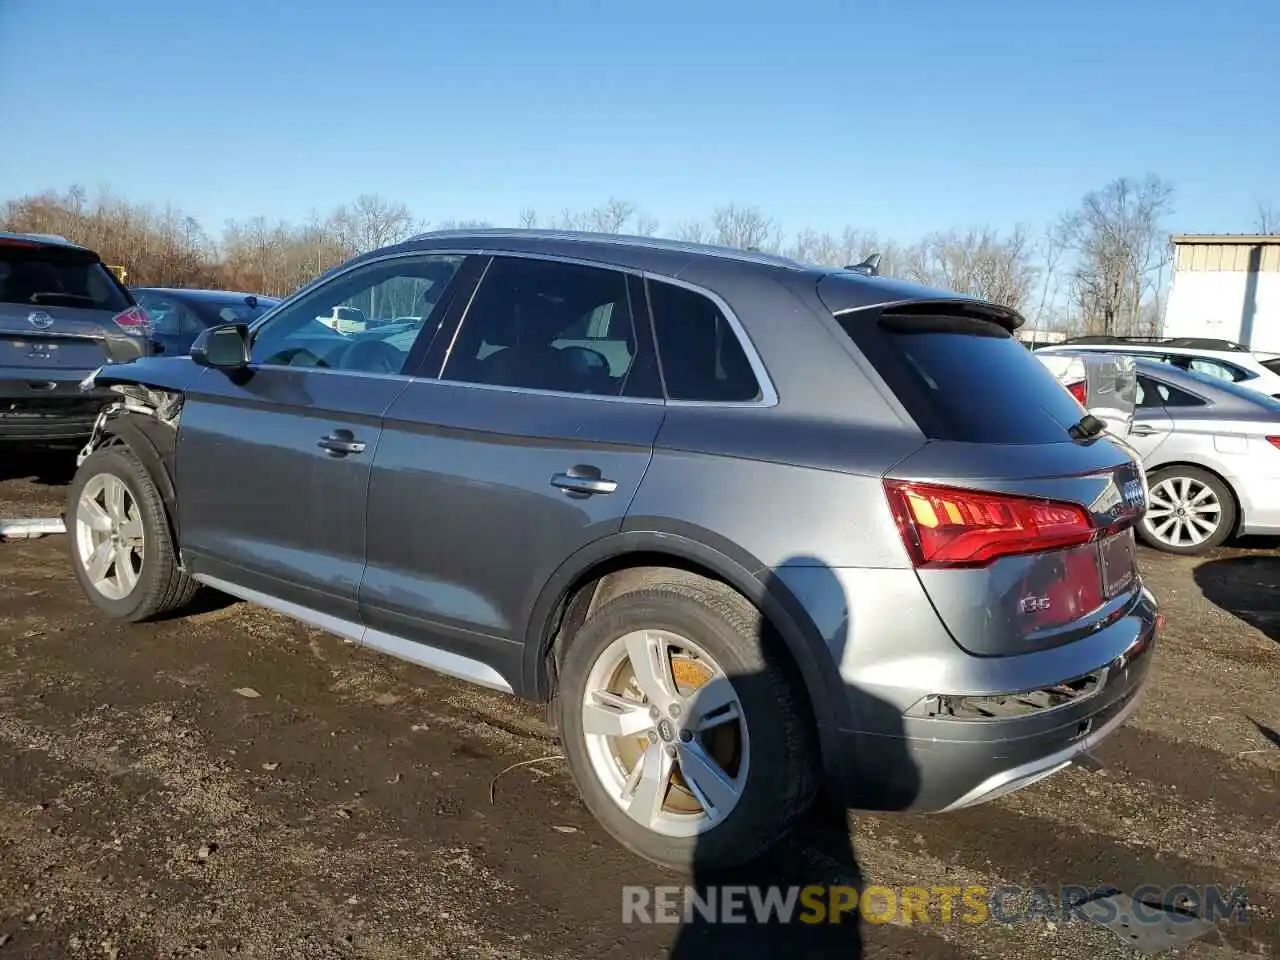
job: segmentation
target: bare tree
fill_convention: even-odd
[[[526,208],[520,212],[518,223],[520,227],[526,229],[535,229],[538,225],[538,216],[536,211],[532,208]]]
[[[1148,295],[1157,291],[1169,253],[1162,222],[1172,208],[1173,186],[1153,174],[1139,181],[1124,177],[1084,196],[1080,208],[1063,219],[1062,228],[1069,248],[1078,261],[1072,277],[1072,295],[1088,333],[1116,334],[1142,330],[1142,306]]]
[[[898,275],[901,268],[901,250],[891,241],[882,239],[873,232],[866,232],[847,225],[839,235],[811,230],[802,230],[783,249],[786,255],[798,261],[822,266],[843,267],[859,263],[875,252],[880,254],[879,272],[883,275],[892,276]]]
[[[1024,309],[1035,287],[1038,271],[1031,263],[1033,247],[1025,228],[1018,227],[1005,237],[989,227],[932,233],[907,250],[903,270],[906,277],[920,283],[984,299],[1019,310]]]
[[[375,194],[363,194],[355,200],[351,213],[355,244],[357,252],[366,252],[404,239],[412,233],[415,221],[407,206],[402,203],[389,201]]]
[[[683,242],[696,243],[705,243],[710,242],[711,232],[705,223],[697,220],[688,220],[677,223],[673,231],[673,237]]]
[[[1068,239],[1060,222],[1045,228],[1038,245],[1038,252],[1041,265],[1039,269],[1039,295],[1037,303],[1029,318],[1032,326],[1038,328],[1061,326],[1065,319],[1058,310],[1060,287],[1059,267],[1064,253],[1068,245]]]
[[[651,237],[657,233],[659,228],[659,221],[654,217],[650,215],[642,213],[637,213],[632,228],[633,233],[638,236]]]
[[[776,249],[780,240],[777,225],[756,207],[736,204],[730,204],[716,209],[712,215],[711,224],[712,242],[721,246],[768,251]]]
[[[1271,235],[1280,233],[1280,211],[1274,203],[1259,201],[1257,205],[1257,213],[1255,221],[1255,228],[1258,234]]]

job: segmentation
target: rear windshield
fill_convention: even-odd
[[[131,306],[131,300],[102,263],[93,256],[82,251],[18,246],[0,243],[0,303],[33,307],[68,307],[119,312]]]
[[[1024,444],[1070,441],[1068,430],[1084,413],[1071,395],[1030,351],[999,325],[986,320],[938,315],[884,315],[879,319],[865,311],[852,311],[835,317],[870,360],[923,431],[932,438],[970,442]]]

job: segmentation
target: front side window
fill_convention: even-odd
[[[450,350],[442,374],[443,379],[469,383],[604,396],[623,396],[638,351],[627,276],[617,271],[537,259],[497,257],[487,269]]]
[[[334,278],[285,307],[255,332],[251,360],[256,365],[296,367],[389,374],[404,374],[411,347],[442,305],[442,297],[464,257],[440,255],[403,258],[369,264]]]
[[[658,352],[668,398],[674,400],[716,402],[743,402],[757,400],[762,392],[743,347],[732,327],[718,306],[706,296],[678,285],[650,280],[648,288]]]

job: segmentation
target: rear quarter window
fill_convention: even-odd
[[[1023,444],[1069,442],[1068,429],[1084,415],[1082,409],[1048,369],[999,324],[972,316],[939,314],[935,312],[879,314],[869,311],[853,311],[835,315],[838,322],[871,362],[925,434],[934,439],[984,443]]]

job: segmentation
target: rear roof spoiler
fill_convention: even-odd
[[[900,280],[859,274],[846,270],[825,273],[817,283],[818,296],[832,313],[836,315],[874,309],[878,316],[886,312],[903,316],[912,314],[938,316],[948,315],[993,322],[1012,334],[1026,322],[1016,310],[991,302]]]

